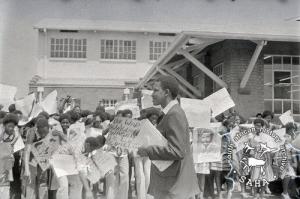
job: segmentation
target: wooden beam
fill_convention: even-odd
[[[245,72],[240,84],[240,88],[245,88],[246,85],[254,68],[258,58],[262,50],[264,45],[266,45],[266,41],[262,41],[258,44],[257,44],[256,48],[252,56],[248,66]]]
[[[183,31],[183,34],[190,35],[188,36],[195,37],[217,39],[223,39],[246,40],[256,40],[263,41],[261,40],[276,41],[296,42],[300,42],[300,36],[298,35],[274,35],[268,34],[270,35],[265,34],[245,33],[224,32],[202,31]]]
[[[161,55],[157,61],[154,64],[148,71],[144,77],[138,84],[136,87],[138,88],[143,86],[157,71],[158,66],[163,65],[169,61],[176,53],[179,48],[181,48],[188,40],[189,38],[190,37],[184,34],[181,34],[176,37],[175,41],[173,41],[170,47],[165,51],[163,55]]]
[[[186,89],[181,85],[179,83],[179,89],[183,92],[188,96],[191,98],[196,99],[196,96],[195,96]],[[159,68],[158,71],[160,73],[163,75],[168,75],[166,72]]]
[[[164,68],[167,72],[173,76],[186,87],[189,89],[199,97],[203,96],[202,95],[201,92],[198,92],[200,91],[188,82],[181,76],[177,73],[171,69],[167,68]]]
[[[194,57],[188,52],[182,49],[177,53],[183,54],[182,55],[189,60],[197,67],[207,75],[214,81],[219,85],[222,87],[228,88],[227,84],[222,80],[215,74],[205,66],[198,60]]]
[[[222,40],[213,40],[209,39],[211,40],[208,39],[207,41],[203,41],[202,43],[193,45],[191,46],[189,46],[185,48],[182,48],[189,52],[194,50],[199,49],[203,50],[205,48],[210,45],[218,42]]]

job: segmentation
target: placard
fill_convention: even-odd
[[[47,95],[44,99],[40,104],[40,105],[43,109],[45,111],[50,115],[56,113],[57,113],[57,91],[55,90],[53,91]]]
[[[74,175],[78,174],[78,170],[76,168],[76,164],[73,156],[71,155],[59,154],[55,154],[51,157],[50,162],[50,163],[55,173],[58,178],[63,176]]]
[[[14,103],[14,98],[17,91],[17,87],[3,84],[0,83],[0,104],[3,105],[3,109],[1,110],[8,112],[8,109],[9,105]]]
[[[53,154],[59,147],[59,140],[51,135],[49,135],[42,140],[41,140],[32,144],[31,151],[35,158],[35,159],[38,163],[43,171],[45,171],[50,165],[49,160],[50,158]]]
[[[138,135],[140,133],[141,121],[136,120],[127,118],[120,117],[116,117],[110,125],[109,130],[108,136],[106,140],[106,144],[115,148],[116,149],[121,148],[119,149],[131,151],[137,149],[140,145],[141,147],[141,143],[134,143],[133,141]]]
[[[211,129],[207,128],[195,128],[193,132],[193,155],[194,161],[195,163],[214,162],[220,161],[222,160],[221,149],[221,136],[217,133],[219,132],[215,132]]]
[[[145,119],[141,121],[141,129],[139,134],[135,140],[133,141],[143,146],[149,146],[153,145],[167,147],[168,143],[167,139],[164,137],[148,119]],[[169,167],[174,161],[158,160],[152,160],[152,163],[161,171],[163,171]]]
[[[22,99],[15,101],[15,104],[16,110],[20,110],[22,113],[23,117],[27,118],[30,117],[31,113],[33,109],[33,106],[35,102],[35,94],[33,93],[29,95]]]
[[[108,152],[104,151],[102,149],[98,149],[95,154],[91,157],[101,174],[102,173],[104,175],[110,171],[114,171],[115,166],[117,166],[117,162],[114,155]]]
[[[209,105],[205,101],[196,99],[184,98],[180,98],[180,104],[185,113],[190,127],[195,127],[208,128],[210,125],[211,115],[211,111]]]
[[[21,136],[22,135],[18,135],[18,137],[16,141],[13,146],[13,151],[14,153],[21,150],[25,148],[25,145]]]
[[[69,127],[67,132],[68,142],[73,148],[80,150],[82,149],[86,138],[85,132],[85,128],[84,123],[79,122],[74,124],[73,124]]]
[[[294,119],[292,115],[291,110],[289,110],[287,111],[280,116],[279,117],[279,118],[283,125],[286,125],[288,123],[294,123]]]
[[[231,108],[235,106],[235,104],[232,99],[226,88],[222,88],[224,89],[221,89],[202,100],[209,104],[211,109],[212,109],[212,116],[215,117],[220,114]]]

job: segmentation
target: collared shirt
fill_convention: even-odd
[[[165,115],[169,112],[169,111],[174,105],[178,104],[178,102],[175,98],[175,100],[170,101],[166,107],[162,110]]]

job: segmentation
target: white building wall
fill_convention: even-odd
[[[169,36],[159,36],[158,34],[148,33],[134,33],[116,32],[84,31],[80,31],[77,33],[62,33],[57,30],[48,30],[45,32],[39,30],[39,44],[38,55],[39,53],[37,68],[37,74],[43,78],[81,78],[88,79],[86,78],[96,79],[94,78],[103,79],[126,79],[137,80],[145,75],[147,71],[154,62],[149,60],[149,43],[151,40],[156,41],[163,41],[172,42],[175,37]],[[136,40],[136,60],[106,60],[100,59],[100,43],[101,39]],[[59,39],[60,38],[87,39],[87,59],[56,58],[50,58],[50,50],[51,38]]]
[[[201,23],[228,26],[246,26],[249,24],[258,24],[262,26],[269,26],[269,24],[279,24],[292,17],[299,16],[299,0],[237,0],[233,1],[229,0],[190,0],[186,1],[180,0],[37,0],[28,0],[24,1],[16,0],[0,0],[0,82],[17,86],[19,90],[16,97],[21,97],[28,93],[28,82],[38,72],[37,68],[38,58],[37,50],[39,44],[37,31],[32,28],[34,24],[45,18],[60,18],[98,20],[106,20],[152,22],[165,23],[167,28],[168,24],[176,23],[180,24],[197,23]]]

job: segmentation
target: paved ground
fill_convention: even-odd
[[[282,197],[280,195],[278,196],[267,194],[266,194],[264,198],[267,199],[281,199]],[[234,192],[231,199],[240,199],[242,198],[240,193],[236,192]],[[251,199],[255,197],[249,195],[248,193],[246,198],[247,198]],[[223,195],[223,199],[228,199],[226,198],[226,194],[224,191]],[[97,199],[105,199],[105,196],[99,196],[99,198]],[[137,199],[135,195],[132,199]],[[152,199],[152,197],[148,197],[150,198],[146,198],[148,199]],[[217,199],[218,199],[218,197],[214,198]],[[209,199],[208,197],[207,199]]]

